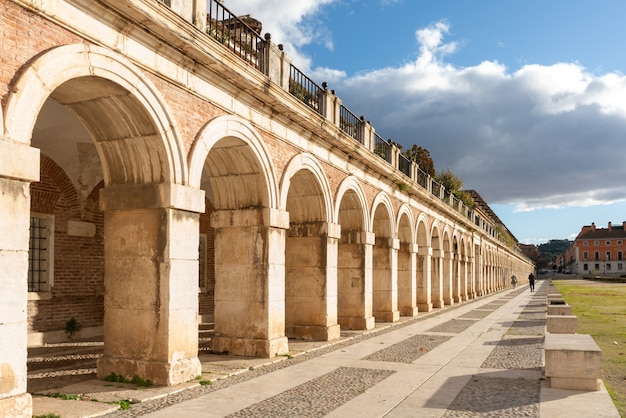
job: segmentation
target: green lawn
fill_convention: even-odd
[[[610,394],[622,417],[626,417],[626,284],[600,281],[564,279],[566,280],[553,280],[553,282],[565,300],[572,308],[573,313],[578,319],[578,333],[591,335],[602,350],[602,363],[604,382]]]

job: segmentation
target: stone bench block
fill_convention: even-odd
[[[570,305],[564,304],[566,305],[548,305],[547,308],[547,315],[572,315],[572,308]]]
[[[547,300],[547,304],[550,305],[565,305],[566,303],[564,299],[562,297],[558,296],[559,297],[554,296],[552,297],[548,297]]]
[[[546,315],[546,322],[547,332],[551,333],[570,334],[575,334],[577,331],[577,317],[573,315]]]
[[[589,334],[560,334],[548,333],[545,337],[544,347],[545,351],[545,376],[550,379],[550,387],[561,389],[595,391],[600,390],[602,374],[601,365],[601,350]]]

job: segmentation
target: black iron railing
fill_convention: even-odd
[[[324,88],[320,86],[294,66],[290,65],[289,92],[319,114],[323,114],[321,104],[324,94]]]
[[[340,126],[341,130],[347,134],[360,143],[363,144],[362,131],[362,120],[360,119],[345,106],[341,105],[340,108]]]
[[[408,177],[411,177],[411,171],[412,163],[404,154],[400,154],[398,160],[398,170],[400,171]]]
[[[423,188],[427,190],[428,186],[429,175],[425,172],[418,166],[417,171],[417,175],[416,182]]]
[[[386,140],[379,135],[375,133],[374,153],[389,163],[391,163],[391,143]]]
[[[207,4],[207,26],[206,31],[208,35],[222,44],[238,56],[257,69],[262,70],[263,66],[261,48],[262,50],[263,40],[258,32],[249,26],[245,21],[246,17],[241,18],[236,16],[220,3],[216,1],[209,1]]]

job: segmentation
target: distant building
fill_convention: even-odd
[[[607,275],[619,275],[626,274],[626,264],[624,260],[624,255],[626,252],[626,221],[615,227],[610,221],[607,228],[597,228],[593,222],[590,226],[584,226],[572,244],[566,251],[564,256],[563,265],[564,269],[569,270],[573,273],[582,274]]]
[[[533,260],[537,260],[539,256],[538,249],[537,245],[531,244],[525,244],[519,243],[518,246],[524,255],[526,255],[529,259]]]

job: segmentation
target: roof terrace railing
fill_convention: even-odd
[[[232,13],[218,1],[209,1],[207,4],[207,25],[206,30],[207,34],[225,46],[235,54],[260,71],[263,67],[261,49],[263,42],[263,38],[243,20]]]
[[[412,177],[411,176],[412,161],[407,158],[404,154],[399,154],[398,165],[398,170],[400,171],[408,177]]]
[[[289,92],[319,114],[322,114],[322,108],[321,103],[323,99],[323,94],[324,88],[320,86],[293,65],[290,65],[289,88]]]
[[[361,124],[364,122],[353,113],[349,109],[342,105],[341,105],[339,110],[340,116],[340,129],[347,134],[360,143],[363,144],[363,138]]]
[[[389,163],[392,163],[391,156],[391,143],[383,138],[375,132],[374,153]]]
[[[417,166],[414,179],[412,175],[412,161],[399,152],[393,153],[394,144],[374,132],[373,139],[365,128],[370,124],[365,122],[363,117],[359,118],[345,106],[340,105],[338,115],[331,116],[332,110],[326,109],[327,88],[326,83],[319,85],[294,66],[289,63],[288,88],[286,79],[281,85],[318,114],[334,120],[338,117],[338,125],[342,131],[390,164],[396,165],[396,169],[441,200],[446,202],[471,220],[482,229],[488,232],[493,230],[492,226],[461,201],[447,194],[444,187]],[[206,33],[262,73],[269,77],[270,60],[265,49],[270,39],[268,34],[265,40],[241,18],[229,11],[220,1],[212,0],[207,3],[207,20]],[[168,0],[157,0],[168,5]]]

